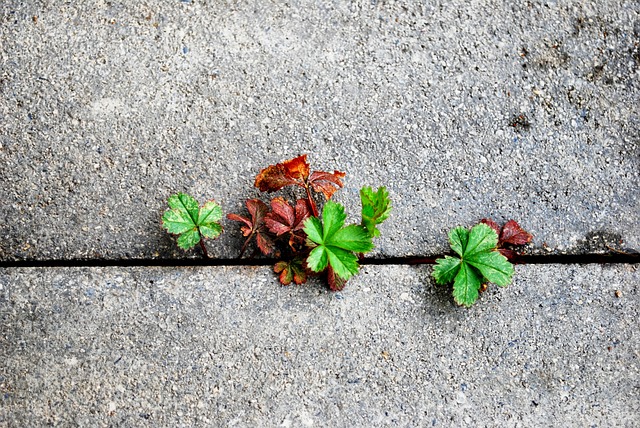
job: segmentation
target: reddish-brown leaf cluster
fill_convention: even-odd
[[[497,234],[499,238],[498,243],[498,248],[499,252],[512,261],[517,256],[517,252],[510,248],[505,248],[504,245],[515,246],[520,246],[529,243],[533,238],[533,236],[522,228],[516,221],[510,220],[502,227],[497,223],[491,219],[486,218],[479,221],[491,227]]]
[[[306,267],[306,259],[309,250],[305,244],[307,237],[303,229],[305,220],[311,216],[319,216],[316,203],[310,190],[323,194],[327,201],[342,186],[345,173],[338,171],[332,173],[321,171],[311,171],[306,154],[268,167],[260,171],[255,180],[255,186],[263,192],[274,192],[291,185],[305,188],[306,198],[297,200],[294,207],[282,197],[276,197],[271,200],[270,207],[258,199],[249,199],[246,203],[250,218],[234,214],[227,214],[228,219],[243,223],[242,232],[247,239],[242,248],[240,258],[254,237],[258,249],[264,256],[282,257],[286,259],[275,264],[274,271],[280,275],[280,281],[284,286],[291,283],[302,284],[312,272]],[[329,271],[329,286],[334,290],[342,290],[345,282]]]
[[[291,248],[295,250],[296,244],[304,244],[306,237],[305,233],[303,232],[304,222],[310,215],[309,205],[305,199],[299,199],[294,209],[283,197],[277,197],[271,200],[272,211],[265,216],[265,222],[269,230],[277,236],[281,236],[285,234],[289,234],[289,244]]]
[[[251,199],[246,201],[246,205],[250,215],[251,219],[235,214],[231,213],[227,215],[228,219],[244,223],[241,229],[244,236],[248,237],[241,251],[240,257],[245,253],[246,248],[252,237],[256,236],[256,242],[259,249],[265,256],[275,255],[279,255],[276,249],[274,241],[267,232],[267,228],[265,224],[265,218],[268,213],[268,208],[265,203],[258,199]]]

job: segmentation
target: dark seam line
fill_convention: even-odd
[[[271,266],[278,260],[265,258],[255,259],[237,259],[213,258],[211,259],[118,259],[114,260],[94,259],[46,260],[32,260],[4,261],[0,262],[0,268],[62,267],[173,267],[206,266],[222,267],[227,266]],[[606,254],[562,255],[526,255],[518,256],[511,260],[515,264],[547,265],[560,264],[640,264],[640,254],[634,253],[628,254],[608,253]],[[360,264],[372,266],[383,265],[408,265],[435,264],[437,258],[442,258],[443,254],[438,256],[420,257],[416,256],[381,258],[365,258],[360,260]]]

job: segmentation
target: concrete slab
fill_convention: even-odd
[[[534,251],[582,252],[592,240],[600,250],[605,240],[616,246],[640,249],[638,72],[640,30],[639,3],[619,1],[507,2],[486,0],[421,2],[263,2],[139,1],[76,3],[4,1],[0,5],[0,199],[0,259],[184,257],[157,225],[167,197],[178,190],[221,201],[226,212],[243,210],[243,200],[258,194],[251,186],[256,173],[267,165],[308,152],[315,168],[347,171],[346,187],[339,195],[355,218],[358,212],[357,191],[363,185],[387,185],[397,207],[379,242],[378,256],[439,254],[446,246],[445,231],[457,225],[470,225],[486,215],[500,220],[515,219],[535,234]],[[215,257],[234,257],[242,244],[235,224],[229,222],[223,239],[209,249]]]
[[[449,289],[435,286],[430,279],[431,267],[368,266],[342,293],[328,293],[317,284],[303,287],[279,287],[267,268],[181,268],[5,269],[0,271],[0,423],[4,426],[74,425],[87,426],[503,426],[637,426],[640,422],[639,307],[640,266],[518,266],[514,284],[504,289],[489,288],[475,307],[467,310],[453,306]]]

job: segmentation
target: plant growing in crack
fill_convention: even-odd
[[[512,248],[506,248],[505,245],[522,245],[531,241],[532,235],[522,229],[517,222],[511,220],[501,228],[493,221],[489,219],[484,219],[469,230],[462,227],[457,227],[451,230],[448,235],[451,248],[456,255],[437,259],[433,272],[433,276],[438,284],[444,285],[453,282],[453,293],[454,299],[457,304],[469,307],[478,299],[480,293],[486,290],[488,281],[500,286],[505,286],[510,283],[514,272],[513,264],[508,260],[513,258],[517,255]]]
[[[279,196],[270,200],[270,207],[259,199],[250,199],[245,202],[250,216],[228,214],[226,218],[243,223],[240,229],[246,238],[239,257],[244,255],[250,243],[255,240],[257,250],[264,255],[280,259],[274,266],[274,271],[279,274],[280,282],[284,285],[305,283],[308,276],[325,273],[330,288],[335,291],[343,289],[348,279],[359,272],[359,256],[374,249],[373,238],[380,235],[377,226],[388,218],[391,208],[388,192],[383,186],[374,192],[370,187],[363,187],[360,192],[362,207],[362,222],[345,226],[346,216],[343,205],[330,200],[334,193],[343,186],[344,172],[311,171],[306,154],[265,168],[256,176],[255,187],[264,192],[276,192],[288,186],[304,188],[305,197],[296,200],[293,204]],[[320,217],[318,206],[320,202],[314,198],[321,194],[326,201]]]
[[[199,206],[198,201],[191,196],[183,193],[178,193],[169,197],[168,204],[170,209],[165,212],[162,217],[162,226],[170,233],[178,235],[177,242],[179,247],[186,250],[194,247],[199,244],[205,258],[209,258],[206,246],[204,242],[204,238],[215,238],[219,236],[223,230],[219,222],[222,217],[222,209],[214,200],[208,201],[202,206]]]

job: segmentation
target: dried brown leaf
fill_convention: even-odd
[[[522,228],[516,221],[510,220],[504,225],[500,234],[500,242],[516,245],[523,245],[529,243],[533,238],[533,236]]]

